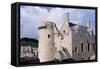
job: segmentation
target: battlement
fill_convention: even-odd
[[[44,22],[40,24],[39,25],[38,29],[40,30],[43,29],[47,29],[49,27],[53,27],[54,23],[49,21],[45,21],[47,22]]]

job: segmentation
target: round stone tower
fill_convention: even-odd
[[[39,44],[38,53],[38,57],[41,63],[42,62],[47,62],[55,60],[54,59],[54,23],[52,22],[46,21],[48,22],[41,23],[38,28],[39,32]]]

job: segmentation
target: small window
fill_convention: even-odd
[[[66,37],[65,29],[63,32]]]
[[[90,46],[89,42],[87,42],[88,44],[88,52],[90,50]]]
[[[93,51],[95,51],[95,44],[93,44]]]
[[[75,47],[75,53],[77,53],[77,47]]]
[[[82,57],[82,60],[84,60],[84,57]]]
[[[65,33],[65,30],[62,32]]]
[[[50,34],[48,34],[48,38],[50,38]]]
[[[65,51],[65,49],[66,48],[62,47],[63,51]]]
[[[88,60],[90,60],[90,57],[88,57]]]
[[[83,43],[81,43],[81,51],[83,51]]]

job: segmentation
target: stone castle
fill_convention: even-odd
[[[41,22],[38,28],[39,32],[39,42],[38,53],[38,57],[40,61],[41,62],[45,62],[54,61],[56,59],[60,61],[67,59],[80,60],[90,60],[95,59],[95,46],[96,48],[95,41],[95,35],[93,31],[92,31],[90,26],[90,22],[88,22],[86,26],[83,26],[78,24],[70,23],[69,20],[69,13],[66,13],[64,16],[64,23],[61,24],[63,24],[61,28],[60,27],[60,31],[57,27],[55,23],[50,21],[46,21],[42,23]]]

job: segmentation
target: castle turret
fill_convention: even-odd
[[[48,22],[41,23],[38,28],[39,30],[39,44],[38,53],[38,57],[40,60],[40,62],[47,62],[55,60],[54,59],[54,29],[53,24],[54,26],[53,22],[46,21]]]

